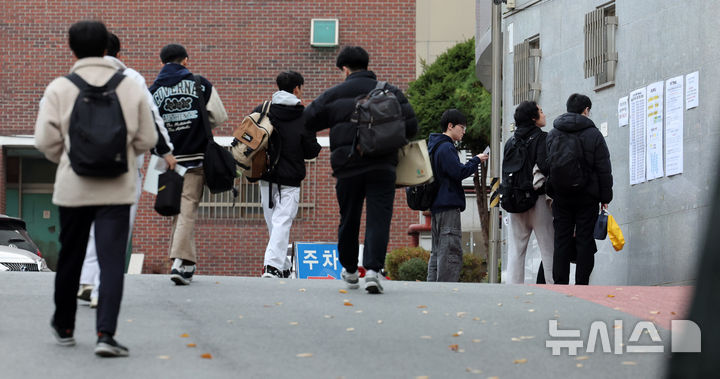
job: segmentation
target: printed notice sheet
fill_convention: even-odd
[[[683,167],[683,102],[684,98],[683,87],[683,76],[677,76],[666,81],[665,122],[665,154],[666,162],[665,171],[668,176],[683,173]]]
[[[646,163],[647,171],[646,175],[648,180],[655,179],[664,176],[663,171],[664,166],[663,161],[663,121],[664,115],[663,108],[664,82],[660,81],[647,86],[647,122],[646,126],[647,140],[647,152]]]
[[[164,159],[152,153],[146,172],[143,188],[144,191],[157,195],[158,187],[158,181],[159,175],[167,171],[168,165]],[[184,176],[187,170],[184,166],[177,164],[175,166],[175,170],[179,175]]]
[[[644,87],[634,91],[630,94],[629,105],[629,125],[630,129],[629,134],[629,161],[630,183],[632,185],[644,182],[645,178],[646,138],[645,130],[646,116],[647,118],[646,109],[647,105],[646,100],[646,88]]]
[[[690,110],[689,109],[697,107],[699,103],[699,72],[697,71],[686,76],[686,109]]]
[[[628,126],[629,120],[628,97],[626,96],[619,99],[618,106],[618,123],[620,127]]]

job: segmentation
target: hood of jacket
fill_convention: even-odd
[[[429,135],[428,142],[428,151],[429,151],[433,150],[434,146],[438,145],[439,143],[444,141],[448,141],[454,145],[452,138],[442,133],[432,133]]]
[[[304,107],[302,104],[292,105],[277,104],[273,103],[270,109],[270,114],[271,118],[276,119],[282,121],[290,121],[295,120],[303,116]]]
[[[574,113],[565,113],[554,120],[553,127],[565,132],[572,133],[578,132],[591,127],[595,128],[595,125],[591,119],[580,114]]]
[[[167,87],[171,87],[173,86],[185,78],[192,75],[190,71],[185,67],[179,64],[173,63],[169,63],[164,65],[154,82],[153,86]]]

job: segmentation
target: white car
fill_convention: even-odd
[[[37,255],[23,249],[7,246],[0,245],[0,272],[7,271],[34,272],[50,272],[45,260]]]

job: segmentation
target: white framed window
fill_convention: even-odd
[[[540,70],[539,69],[541,56],[540,41],[540,35],[535,35],[514,46],[514,54],[513,59],[514,67],[513,90],[513,103],[518,104],[523,101],[537,101],[541,90],[541,85],[539,77]]]

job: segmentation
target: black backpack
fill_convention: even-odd
[[[576,133],[568,133],[558,129],[554,129],[552,138],[548,138],[548,143],[547,147],[549,172],[548,180],[554,191],[561,195],[573,195],[582,192],[589,180],[590,174],[590,170],[584,159],[584,152],[581,140]]]
[[[73,73],[66,76],[80,91],[76,99],[70,118],[68,134],[70,141],[70,148],[68,155],[72,169],[77,175],[93,177],[116,177],[128,172],[127,153],[127,129],[119,100],[115,90],[119,84],[125,77],[121,72],[116,72],[105,85],[97,87],[90,85],[77,74]]]
[[[503,209],[510,213],[522,213],[532,208],[535,204],[538,197],[538,193],[533,187],[533,175],[534,157],[529,157],[529,148],[541,133],[538,127],[537,129],[524,139],[519,139],[514,136],[512,136],[505,145],[502,167],[502,176],[500,190],[501,198],[500,202]]]
[[[413,186],[406,187],[406,200],[408,205],[411,209],[421,211],[428,210],[434,202],[437,196],[440,186],[440,182],[435,175],[434,153],[440,145],[450,141],[444,140],[434,146],[429,152],[433,177],[431,181],[429,182]]]
[[[378,81],[376,87],[366,95],[358,97],[355,104],[355,109],[351,117],[351,122],[357,124],[357,132],[350,155],[357,151],[363,156],[377,157],[397,152],[399,148],[407,144],[405,123],[401,105],[396,97],[387,87],[387,82]]]

